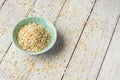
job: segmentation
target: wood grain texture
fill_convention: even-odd
[[[16,0],[12,1],[14,0],[8,0],[4,5],[0,11],[0,45],[3,45],[1,46],[0,47],[0,54],[1,52],[0,57],[0,63],[6,53],[7,49],[8,49],[10,44],[11,44],[12,40],[12,31],[17,22],[25,17],[28,13],[31,8],[31,7],[35,0],[30,0],[32,1],[28,0],[23,1],[25,0],[18,0],[20,1]]]
[[[50,51],[45,54],[41,55],[39,55],[35,62],[31,72],[27,79],[30,80],[34,80],[32,79],[39,80],[60,80],[63,74],[72,53],[77,42],[79,36],[82,30],[86,20],[90,12],[94,2],[94,0],[67,0],[67,1],[62,10],[59,16],[58,17],[57,21],[55,22],[55,26],[58,32],[58,38],[56,44]]]
[[[32,56],[24,55],[18,50],[16,50],[16,48],[13,44],[11,47],[8,52],[8,53],[3,60],[1,64],[1,72],[5,74],[7,72],[8,74],[7,78],[16,79],[21,79],[26,80],[26,79],[28,75],[28,80],[39,79],[60,79],[64,71],[68,61],[76,44],[79,34],[82,30],[84,24],[88,16],[94,1],[84,0],[86,1],[77,1],[69,0],[71,1],[67,1],[64,8],[59,16],[59,17],[56,23],[55,24],[55,26],[58,32],[58,40],[54,48],[47,53],[39,56],[38,57],[34,56],[34,57]],[[43,17],[47,17],[51,22],[54,22],[53,18],[54,19],[57,20],[51,16],[52,14],[56,14],[54,12],[60,11],[60,7],[61,7],[64,1],[60,2],[55,0],[51,0],[50,3],[51,4],[52,4],[51,1],[55,3],[55,2],[58,3],[52,6],[58,8],[52,8],[56,10],[51,11],[54,13],[49,13],[45,9],[49,9],[50,8],[46,8],[46,6],[42,7],[45,8],[42,10],[46,12],[47,13],[42,12],[38,12],[42,9],[40,8],[39,7],[40,5],[38,4],[43,3],[44,3],[43,5],[45,5],[45,2],[44,1],[36,2],[37,3],[35,7],[35,9],[33,9],[31,15],[38,15],[38,16],[43,14]],[[30,76],[28,73],[31,71]],[[81,18],[80,14],[83,15]],[[8,65],[11,66],[9,69]],[[48,0],[47,3],[49,3],[50,2]],[[47,14],[51,15],[49,16],[47,16]],[[54,15],[54,17],[57,17],[57,14],[56,16]],[[25,73],[21,74],[19,74],[23,72]],[[82,4],[78,6],[78,4]],[[80,24],[81,25],[75,25],[78,24]],[[34,10],[37,9],[37,11]],[[72,33],[75,32],[75,34]],[[50,6],[49,4],[47,5]],[[75,23],[73,22],[76,22],[76,24]],[[75,41],[73,40],[76,39]],[[71,46],[70,48],[68,47]],[[5,66],[7,67],[2,67]],[[27,65],[27,70],[26,68]],[[20,76],[15,76],[18,75]],[[79,15],[79,19],[78,17]],[[32,72],[31,70],[32,68]],[[4,71],[5,69],[6,71]],[[58,6],[59,5],[61,6]],[[37,7],[39,8],[36,8]],[[11,62],[13,63],[10,63]],[[14,77],[11,77],[12,76]]]
[[[98,72],[104,56],[108,45],[114,29],[115,25],[117,21],[120,10],[120,1],[118,0],[98,0],[88,21],[86,24],[87,24],[81,37],[76,49],[72,59],[65,73],[63,80],[96,80],[96,77]],[[108,80],[110,79],[106,79],[104,80]],[[103,75],[106,76],[106,74]]]
[[[120,20],[117,29],[115,26],[116,22],[117,22],[118,16],[120,13],[120,0],[97,0],[97,4],[96,5],[94,0],[6,0],[5,4],[4,3],[5,0],[0,0],[0,41],[0,79],[3,80],[96,80],[98,77],[98,80],[119,80],[120,76],[119,67],[120,67],[119,62],[120,64],[119,53],[120,46],[119,42]],[[56,43],[53,48],[46,53],[41,55],[35,56],[31,56],[24,53],[17,49],[14,44],[10,43],[12,42],[12,31],[17,22],[28,16],[38,16],[43,17],[49,20],[54,24],[57,30],[58,34],[57,42]],[[116,31],[114,37],[113,34],[115,27]],[[112,36],[113,36],[112,42],[110,45],[111,40]],[[93,8],[93,7],[95,3],[95,8]],[[109,43],[110,47],[108,51]],[[107,49],[108,50],[107,55],[106,54]],[[103,65],[101,69],[101,67],[102,63]],[[85,27],[84,29],[84,25],[86,25]]]
[[[119,59],[120,55],[120,41],[119,43],[120,39],[120,18],[116,29],[113,37],[109,48],[105,59],[101,69],[100,74],[98,78],[98,80],[119,80],[120,78],[120,57]]]
[[[8,52],[3,60],[0,65],[0,79],[5,80],[9,79],[11,80],[15,79],[19,80],[23,79],[21,80],[26,80],[26,78],[28,75],[28,74],[31,70],[32,66],[36,61],[35,62],[36,58],[35,56],[31,56],[23,54],[22,53],[22,52],[17,49],[13,43],[11,46],[12,47],[10,47]],[[46,17],[47,18],[52,22],[55,20],[58,15],[60,10],[61,10],[62,5],[64,4],[65,0],[58,1],[54,0],[38,0],[35,5],[36,6],[32,6],[32,8],[35,8],[30,12],[32,13],[28,16],[35,15],[37,15],[37,13],[39,14],[38,16]],[[25,14],[24,12],[24,15],[20,14],[19,19],[21,15],[22,19],[24,17],[29,14],[27,13]],[[11,30],[9,34],[7,34],[7,36],[8,36],[12,35],[10,33],[12,33],[12,32]],[[11,39],[12,38],[8,39],[9,41],[9,45],[11,40]],[[14,18],[18,16],[17,14]],[[36,8],[37,10],[38,12],[36,12]],[[52,16],[50,15],[55,14]],[[21,4],[25,5],[22,3],[21,3]],[[4,37],[3,41],[5,39]],[[19,11],[14,11],[17,12]],[[50,16],[47,16],[48,15]],[[7,43],[8,45],[8,42]]]

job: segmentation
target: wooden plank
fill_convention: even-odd
[[[13,43],[7,54],[0,65],[0,77],[2,80],[6,80],[9,79],[11,80],[15,79],[19,80],[23,79],[21,80],[26,80],[26,78],[28,74],[32,67],[34,61],[35,64],[36,60],[35,62],[36,58],[35,60],[36,57],[23,54],[22,53],[21,51],[17,50],[15,46],[14,45]],[[28,16],[35,15],[36,15],[40,16],[45,17],[51,21],[51,22],[55,22],[53,21],[56,20],[57,15],[58,17],[59,12],[65,1],[66,0],[59,0],[61,1],[55,0],[38,0],[35,5],[34,7],[33,5],[34,9],[30,12],[32,13]],[[20,16],[20,17],[24,17],[27,15],[23,16],[22,14],[18,15],[17,15],[14,17],[16,21],[17,21],[15,17]],[[11,32],[6,36],[6,37],[11,35]],[[10,40],[9,43],[10,44],[11,39],[7,39]],[[18,12],[17,10],[14,12]],[[13,20],[12,18],[11,20]],[[12,26],[11,28],[13,28]],[[8,44],[7,42],[6,44]]]
[[[105,59],[101,69],[100,74],[98,78],[98,80],[119,80],[120,78],[120,57],[119,59],[120,55],[120,42],[119,44],[120,38],[120,18],[116,29],[114,35],[112,39],[112,41],[109,48]]]
[[[82,35],[75,51],[72,59],[64,75],[64,76],[63,80],[96,80],[96,77],[98,72],[104,56],[108,45],[114,29],[115,25],[117,21],[117,18],[120,12],[120,0],[98,0],[89,19]],[[108,80],[110,79],[106,79],[104,80]],[[107,75],[105,74],[104,74],[105,76]]]
[[[0,0],[0,9],[1,9],[6,0]]]
[[[56,79],[60,79],[64,71],[69,59],[76,44],[78,37],[79,37],[78,33],[81,33],[82,30],[86,20],[90,12],[93,5],[94,0],[88,1],[90,0],[82,0],[78,1],[74,0],[69,0],[65,5],[65,6],[60,15],[56,23],[55,22],[55,26],[58,32],[58,39],[56,44],[54,48],[47,53],[42,55],[36,56],[35,57],[31,56],[31,57],[27,55],[21,54],[22,52],[16,49],[16,48],[13,44],[11,47],[8,52],[8,53],[3,60],[0,68],[2,73],[8,73],[7,78],[11,78],[9,77],[12,76],[11,79],[21,79],[20,76],[21,76],[23,80],[27,80],[26,79],[28,75],[28,80],[32,80],[47,79],[51,79],[55,80]],[[50,0],[54,2],[51,3],[50,1],[46,0],[42,0],[37,2],[35,3],[37,3],[35,7],[32,12],[32,15],[36,15],[43,16],[50,20],[52,22],[54,22],[55,21],[58,14],[59,14],[58,11],[60,11],[61,6],[64,1],[59,0],[59,1],[54,0]],[[47,13],[49,12],[49,6],[53,3],[53,8],[54,9],[51,13]],[[38,12],[42,9],[43,7],[44,15],[43,12]],[[46,2],[48,6],[46,6],[42,7]],[[6,67],[5,69],[5,66],[8,66],[9,64],[10,68]],[[28,73],[31,71],[30,76]],[[82,5],[77,5],[80,3]],[[15,77],[16,75],[20,75],[16,77]],[[14,68],[14,64],[16,65]],[[58,13],[53,13],[56,12]],[[55,16],[50,16],[53,15]],[[63,40],[64,37],[64,42]],[[32,65],[35,64],[34,66]],[[27,70],[26,68],[27,65]],[[76,40],[74,40],[75,38]],[[13,57],[14,55],[14,59]],[[15,68],[16,66],[16,70]],[[32,72],[31,70],[32,68]],[[40,5],[41,3],[41,6]],[[47,15],[48,14],[50,15]],[[80,25],[77,25],[78,24]],[[5,70],[6,69],[6,72]]]
[[[45,54],[38,56],[30,74],[27,79],[30,80],[34,80],[32,79],[39,80],[60,80],[63,74],[70,57],[72,53],[77,42],[79,36],[82,30],[86,20],[90,12],[94,2],[94,0],[67,0],[67,1],[55,24],[55,26],[58,32],[58,39],[56,45],[50,51]]]
[[[33,9],[30,13],[29,16],[39,16],[47,19],[52,23],[54,24],[54,22],[58,16],[60,11],[61,11],[61,10],[63,6],[66,1],[67,0],[60,0],[62,1],[56,0],[44,0],[46,1],[39,0],[41,1],[38,0],[35,5]]]
[[[1,52],[0,57],[0,63],[3,57],[6,53],[6,51],[8,48],[12,40],[12,31],[17,22],[27,15],[29,11],[32,7],[33,4],[35,0],[30,0],[32,1],[28,0],[18,0],[20,1],[16,0],[12,1],[14,0],[8,0],[5,4],[0,11],[0,45],[3,45],[1,46],[0,47],[0,54]]]

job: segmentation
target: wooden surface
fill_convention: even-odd
[[[119,60],[120,54],[119,50],[120,48],[120,19],[119,21],[120,15],[120,0],[0,0],[0,56],[0,80],[119,80],[120,76],[120,58]],[[31,56],[26,54],[22,52],[18,49],[16,47],[12,41],[12,33],[13,29],[17,22],[18,22],[22,19],[29,16],[39,16],[47,19],[52,23],[54,24],[56,29],[57,29],[58,36],[57,41],[53,48],[44,54],[43,54],[36,56]]]

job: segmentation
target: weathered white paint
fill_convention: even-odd
[[[17,23],[17,22],[25,17],[28,13],[31,8],[33,3],[34,3],[35,0],[30,0],[32,1],[28,0],[23,1],[25,0],[7,0],[7,2],[5,2],[4,6],[1,8],[0,13],[0,46],[1,44],[0,49],[0,62],[1,60],[6,53],[6,51],[10,44],[12,40],[12,31],[14,27]]]
[[[5,73],[8,72],[8,74],[7,78],[10,78],[10,74],[11,75],[13,75],[13,77],[11,77],[11,79],[15,78],[20,79],[22,75],[23,79],[26,79],[27,75],[28,76],[28,80],[32,79],[60,79],[64,71],[68,61],[75,46],[78,38],[79,37],[79,33],[82,31],[83,25],[84,25],[87,18],[91,9],[94,0],[92,1],[87,0],[83,1],[77,1],[69,0],[71,1],[67,1],[67,2],[55,25],[58,32],[58,40],[54,48],[46,54],[38,56],[36,61],[34,61],[35,59],[37,57],[32,57],[25,55],[23,56],[20,51],[17,51],[14,45],[12,45],[8,52],[8,53],[3,60],[1,64],[1,66],[6,66],[10,65],[11,66],[10,68],[6,67],[7,68],[1,67],[1,70],[7,69],[5,70],[7,71],[0,71]],[[41,10],[41,8],[36,8],[38,6],[39,7],[39,2],[35,2],[37,3],[35,9],[31,12],[35,13],[36,16],[37,14],[37,12]],[[52,6],[57,8],[52,8],[56,10],[51,12],[56,12],[56,11],[60,10],[60,6],[58,5],[62,5],[63,0],[61,3],[62,4],[56,4]],[[39,13],[38,14],[39,15],[43,14],[44,16],[42,17],[47,17],[47,14],[52,15],[52,13],[48,13],[50,11],[46,12],[46,11],[47,10],[43,9],[46,13],[43,12]],[[54,20],[53,16],[48,17],[48,19],[52,22],[54,22]],[[15,69],[13,64],[17,64],[15,65],[21,64],[21,66],[17,66],[17,69]],[[32,67],[32,70],[29,77],[27,74],[31,69]],[[52,2],[56,2],[60,3],[60,2],[55,0],[55,1],[52,0]],[[28,69],[26,69],[25,63],[26,65],[27,63]],[[40,3],[45,3],[44,1],[40,1]],[[12,58],[14,55],[20,55],[18,56],[14,56],[16,57]],[[16,77],[16,74],[18,74],[21,75]],[[12,61],[12,63],[8,62],[8,60]],[[31,66],[33,65],[33,62],[34,62],[35,66]],[[21,74],[23,71],[26,73]],[[57,13],[56,16],[54,15],[54,17],[58,17],[57,16]],[[78,4],[82,4],[80,5],[78,7]],[[36,9],[38,10],[36,11],[33,11]],[[32,63],[28,63],[31,61]],[[14,53],[15,51],[15,54],[11,54]],[[63,38],[64,36],[64,39],[61,39]],[[61,48],[62,46],[63,48],[63,49]],[[53,21],[51,21],[52,19]],[[46,6],[45,7],[46,9]],[[82,15],[84,16],[81,16]],[[80,25],[77,25],[78,24]],[[74,33],[76,34],[73,34]],[[77,40],[74,40],[75,39]],[[64,43],[63,41],[64,40]],[[50,70],[47,70],[48,69]]]
[[[67,0],[67,1],[55,24],[55,26],[58,32],[58,39],[56,44],[54,48],[52,48],[49,52],[45,53],[47,54],[39,55],[35,63],[29,76],[28,75],[28,80],[34,80],[32,79],[39,80],[60,80],[63,74],[70,57],[72,53],[77,42],[79,36],[82,30],[86,20],[89,14],[91,9],[94,2],[94,0]]]
[[[119,18],[119,22],[115,31],[115,33],[112,39],[112,41],[108,50],[106,57],[102,66],[102,68],[100,74],[98,78],[98,80],[119,80],[120,78],[120,20]]]
[[[66,0],[59,0],[61,1],[57,0],[37,0],[36,4],[35,4],[33,9],[29,15],[30,16],[37,16],[45,18],[50,21],[50,22],[54,24],[54,22],[59,14],[59,13],[62,8],[62,7],[64,4]]]
[[[120,0],[98,0],[92,13],[91,16],[88,21],[84,31],[78,44],[72,59],[68,67],[64,77],[63,80],[96,80],[96,77],[100,67],[103,57],[104,56],[113,31],[118,18],[118,16],[120,12]],[[107,74],[103,72],[104,78],[106,75]],[[107,78],[104,80],[108,80],[111,78],[107,79]],[[105,62],[109,61],[109,59]],[[111,67],[112,69],[112,66]]]
[[[0,60],[3,58],[3,60],[1,64],[0,65],[0,79],[5,80],[27,80],[25,79],[32,80],[60,80],[63,74],[64,73],[65,75],[63,79],[66,80],[95,80],[98,71],[100,66],[107,47],[110,40],[110,38],[116,23],[118,15],[120,11],[120,1],[118,0],[98,0],[94,10],[93,11],[91,16],[87,23],[86,27],[76,49],[72,59],[65,74],[64,71],[71,55],[77,42],[79,35],[80,35],[86,20],[89,14],[94,2],[94,0],[69,0],[65,3],[65,0],[37,0],[36,4],[33,7],[34,0],[7,0],[7,1],[0,11],[0,46],[0,54]],[[5,54],[5,52],[10,44],[12,40],[11,37],[12,31],[16,23],[27,15],[31,9],[33,9],[30,13],[29,17],[34,15],[46,18],[52,22],[53,24],[55,21],[55,26],[58,32],[58,38],[57,42],[53,48],[48,52],[44,54],[37,56],[32,56],[25,54],[17,49],[13,43],[6,55]],[[119,38],[118,30],[115,34],[115,39],[112,43],[109,51],[107,52],[111,55],[107,55],[107,57],[103,66],[99,79],[109,79],[109,76],[113,77],[110,79],[113,79],[115,75],[116,77],[115,80],[119,80],[119,71],[117,75],[116,75],[117,71],[114,70],[119,70],[119,58],[119,54],[117,53],[119,49],[120,45],[118,44]],[[114,69],[112,69],[112,63],[108,63],[109,60],[112,61],[111,56],[114,60],[113,63],[115,63]],[[109,71],[106,71],[106,68],[110,65],[109,70],[113,71],[112,75]],[[103,75],[107,74],[108,74],[107,77]],[[62,6],[64,7],[61,11]],[[59,13],[61,9],[60,16]],[[115,55],[112,53],[115,52]],[[3,57],[4,55],[5,55],[4,59]]]
[[[34,63],[37,62],[33,60],[35,60],[36,57],[23,54],[22,53],[21,51],[17,50],[14,44],[12,44],[12,45],[5,57],[0,65],[0,78],[3,80],[9,79],[11,80],[15,79],[20,80],[22,79],[23,80],[22,78],[24,78],[24,80],[26,80],[26,78],[28,74],[32,67],[33,63],[34,62]],[[58,1],[54,0],[38,0],[35,5],[36,6],[33,6],[29,9],[34,8],[31,12],[31,15],[28,16],[35,15],[37,15],[38,12],[40,14],[37,16],[40,16],[48,18],[52,23],[55,20],[58,15],[60,10],[62,6],[65,1],[65,0]],[[6,33],[6,37],[9,36],[11,36],[12,31],[11,30],[9,34]],[[22,18],[26,16],[27,12],[26,15],[24,12],[24,15],[20,15]],[[10,45],[11,38],[7,39],[10,40],[7,42],[5,43],[8,44],[8,42],[9,42]],[[14,19],[16,17],[19,15],[15,15]],[[14,21],[10,21],[11,23]],[[4,37],[3,37],[4,39],[3,40],[6,38]],[[10,24],[9,22],[8,26]],[[37,13],[36,11],[37,8]],[[4,8],[3,10],[5,10]],[[16,10],[15,12],[17,12]],[[50,16],[47,16],[48,15]]]

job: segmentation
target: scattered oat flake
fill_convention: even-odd
[[[0,29],[0,36],[4,35],[7,31],[8,32],[7,28],[3,28],[5,27],[1,28]]]
[[[80,68],[80,72],[84,72],[85,70],[82,68]]]
[[[59,64],[60,67],[66,68],[67,67],[63,64]]]
[[[35,69],[34,67],[34,71],[37,72],[41,71],[40,70],[39,68]]]
[[[75,76],[75,80],[79,80],[78,76]]]
[[[8,4],[9,6],[9,8],[13,8],[13,4]]]
[[[19,78],[19,80],[22,80],[24,77],[24,75],[20,75]]]
[[[46,71],[47,69],[48,68],[44,67],[40,69],[43,71]]]
[[[78,61],[77,64],[82,64],[82,61]]]
[[[18,3],[18,4],[23,6],[28,4],[29,2],[30,4],[30,0],[25,0],[23,1]]]
[[[77,70],[73,69],[68,70],[71,72],[75,72]]]

